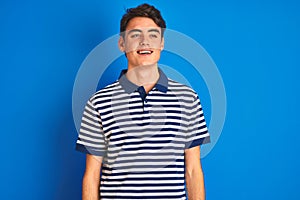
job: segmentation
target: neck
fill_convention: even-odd
[[[153,88],[159,78],[159,74],[157,65],[146,65],[144,66],[140,66],[132,68],[128,68],[128,70],[126,74],[127,79],[139,86],[143,86],[145,89],[147,93]]]

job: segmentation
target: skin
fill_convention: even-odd
[[[160,58],[160,54],[164,47],[164,38],[162,37],[161,28],[155,24],[155,23],[152,19],[144,17],[135,17],[129,21],[125,32],[124,37],[120,37],[119,42],[118,42],[120,50],[126,53],[128,64],[128,70],[126,75],[129,80],[139,86],[144,86],[146,92],[150,91],[157,81],[159,77],[158,68],[157,64]],[[151,54],[144,54],[142,55],[137,52],[140,50],[144,50],[151,51]]]
[[[200,155],[200,146],[197,146],[192,148],[185,150],[185,160],[186,170],[185,175],[187,191],[189,200],[205,200],[205,193],[204,178],[201,164]]]
[[[102,157],[95,156],[93,155],[87,154],[86,157],[86,167],[83,178],[82,187],[82,200],[99,200],[99,195],[100,177],[100,173],[102,162]]]
[[[159,77],[158,67],[157,63],[160,58],[160,54],[164,47],[164,39],[161,33],[161,28],[156,25],[152,19],[143,17],[136,17],[131,19],[127,26],[124,38],[120,37],[118,44],[121,51],[125,52],[128,62],[128,70],[126,75],[129,80],[139,86],[144,86],[147,93],[153,88]],[[185,175],[189,200],[205,200],[205,194],[204,181],[200,158],[200,147],[198,146],[185,150],[185,159],[186,171]],[[100,173],[102,162],[102,157],[93,156],[88,154],[86,157],[86,167],[83,179],[82,196],[82,200],[99,200]],[[139,50],[151,51],[151,54],[138,54]]]

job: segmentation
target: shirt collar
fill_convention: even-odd
[[[121,85],[125,91],[125,92],[130,93],[134,92],[135,91],[139,88],[139,86],[131,82],[127,79],[126,74],[127,70],[122,70],[120,75],[119,77],[119,81]],[[154,87],[155,88],[160,91],[166,93],[168,88],[168,79],[166,75],[164,73],[160,68],[158,68],[159,72],[159,76],[160,75],[158,80]]]

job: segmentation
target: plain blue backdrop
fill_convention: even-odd
[[[283,199],[296,200],[300,199],[299,187],[300,169],[299,155],[300,150],[299,105],[298,106],[300,88],[299,79],[300,25],[299,2],[290,0],[263,0],[243,1],[231,0],[227,1],[215,0],[208,1],[188,0],[154,0],[149,2],[161,10],[169,28],[186,34],[202,45],[213,59],[221,74],[225,85],[227,98],[227,112],[225,126],[217,144],[210,154],[202,160],[205,176],[207,200],[231,199],[229,200]],[[1,137],[0,191],[1,199],[37,199],[50,200],[81,199],[81,180],[85,165],[84,155],[74,150],[77,136],[72,114],[72,95],[74,80],[82,62],[93,48],[106,39],[119,32],[119,21],[126,8],[135,6],[145,1],[131,0],[122,1],[118,0],[106,1],[95,0],[87,1],[35,1],[13,1],[1,0],[0,5],[0,39]],[[205,90],[201,96],[208,117],[210,112],[209,95]],[[122,63],[116,60],[115,64]]]

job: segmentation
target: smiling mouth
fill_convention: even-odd
[[[153,53],[153,51],[151,50],[139,50],[136,52],[140,55],[149,55]]]

